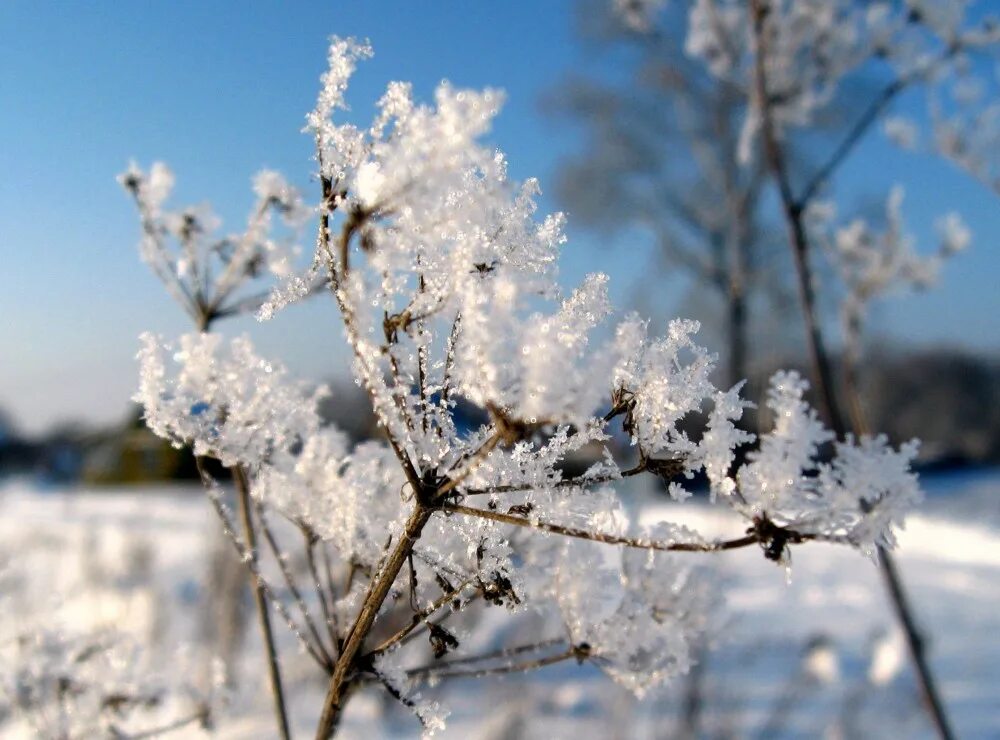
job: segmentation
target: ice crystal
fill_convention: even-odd
[[[196,455],[213,455],[229,466],[240,464],[256,468],[280,452],[300,444],[319,427],[316,402],[326,393],[326,388],[311,389],[304,385],[286,382],[284,367],[259,357],[246,337],[224,344],[221,336],[213,334],[190,334],[182,336],[176,346],[162,343],[153,335],[143,334],[140,354],[141,382],[135,400],[143,405],[146,422],[152,430],[177,444],[192,446]]]
[[[671,320],[666,337],[651,340],[647,334],[648,324],[633,316],[620,325],[617,332],[617,351],[620,358],[613,372],[612,386],[629,397],[633,403],[631,430],[633,439],[645,454],[687,456],[697,448],[677,424],[688,415],[701,410],[703,403],[714,396],[715,388],[709,379],[716,358],[694,342],[692,337],[700,329],[697,322],[685,320]]]
[[[914,441],[893,449],[884,436],[846,439],[836,443],[832,462],[819,462],[820,447],[834,439],[802,397],[809,385],[795,373],[779,373],[772,377],[768,405],[775,420],[773,429],[761,437],[759,450],[748,453],[748,461],[738,472],[738,498],[753,517],[762,516],[793,527],[797,531],[844,539],[868,554],[873,553],[876,545],[888,548],[895,547],[894,527],[900,526],[904,515],[921,499],[917,478],[910,468],[918,449]]]
[[[675,557],[662,553],[625,550],[620,553],[621,563],[610,565],[590,543],[568,543],[565,548],[558,578],[560,607],[574,643],[587,646],[590,655],[613,679],[640,696],[659,684],[688,671],[692,663],[691,646],[708,626],[716,605],[712,582]],[[650,539],[661,540],[670,533],[662,526],[646,533]],[[582,580],[592,584],[592,588],[580,589],[577,584]]]

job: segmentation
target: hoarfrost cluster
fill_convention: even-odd
[[[153,431],[246,477],[250,494],[264,512],[273,509],[332,552],[349,577],[344,585],[318,597],[332,634],[301,628],[299,637],[331,678],[319,733],[333,733],[351,686],[375,682],[416,713],[429,733],[441,726],[441,712],[424,682],[450,674],[446,653],[463,651],[469,615],[484,604],[539,611],[560,622],[555,640],[511,651],[500,668],[519,671],[561,660],[590,661],[637,694],[689,670],[693,644],[709,626],[716,602],[695,553],[757,546],[769,559],[786,562],[789,547],[811,540],[842,542],[871,553],[874,542],[888,547],[919,491],[909,467],[915,447],[891,448],[882,437],[840,440],[832,460],[821,453],[832,437],[802,399],[806,384],[793,374],[775,375],[768,398],[776,423],[739,467],[737,451],[755,439],[739,425],[748,400],[711,382],[716,358],[696,342],[697,322],[673,320],[660,338],[637,316],[617,318],[608,298],[606,275],[589,275],[577,289],[565,293],[556,278],[564,217],[536,215],[537,182],[512,183],[503,156],[482,142],[503,101],[500,92],[438,87],[432,104],[417,103],[406,83],[391,83],[368,128],[340,122],[350,75],[372,49],[352,39],[334,39],[316,108],[305,125],[316,140],[319,187],[317,247],[309,271],[281,284],[258,312],[262,319],[325,284],[339,307],[356,380],[366,391],[385,438],[352,446],[343,432],[320,420],[316,404],[326,391],[292,381],[279,363],[259,357],[246,337],[230,342],[202,330],[233,304],[225,302],[255,275],[258,261],[279,274],[296,274],[266,235],[272,208],[289,217],[302,211],[301,200],[277,174],[257,177],[258,205],[247,232],[207,251],[229,256],[221,275],[208,272],[204,236],[211,221],[204,215],[175,218],[162,209],[173,178],[161,164],[145,175],[133,167],[121,179],[139,203],[144,229],[143,254],[190,312],[198,330],[174,342],[143,336],[139,399]],[[624,479],[644,473],[667,480],[675,500],[689,498],[682,481],[704,470],[716,501],[744,516],[747,528],[720,542],[667,522],[641,531],[630,525],[618,493]],[[810,3],[775,6],[798,19],[780,43],[790,59],[811,50],[854,48],[856,36],[804,21],[816,13],[832,22],[839,9]],[[828,95],[827,78],[818,72],[789,85],[784,121],[798,122]],[[457,421],[459,403],[478,407],[485,422],[470,431]],[[617,458],[616,435],[632,442],[631,465]],[[166,236],[177,238],[180,254],[166,249]],[[571,472],[581,456],[590,462],[584,472]],[[602,545],[617,548],[610,560],[600,553]]]

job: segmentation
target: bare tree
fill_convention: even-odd
[[[765,164],[758,158],[745,167],[737,156],[742,123],[747,113],[747,94],[736,81],[717,77],[684,51],[687,3],[672,3],[647,26],[637,27],[607,2],[586,0],[579,4],[578,21],[589,52],[606,52],[616,60],[616,75],[605,78],[573,76],[553,91],[546,107],[579,123],[586,135],[579,155],[562,163],[558,184],[560,197],[579,223],[596,227],[611,237],[633,227],[653,238],[668,268],[685,271],[699,288],[706,287],[721,305],[727,381],[731,385],[748,376],[752,311],[767,312],[769,322],[788,305],[782,272],[785,253],[775,245],[773,219],[763,198],[767,185]],[[629,71],[623,80],[617,72],[623,67]]]

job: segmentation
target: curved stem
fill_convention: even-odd
[[[760,543],[762,538],[755,532],[740,538],[711,542],[668,542],[612,535],[504,513],[449,503],[442,506],[444,511],[478,517],[506,524],[530,528],[559,535],[614,545],[620,545],[641,549],[674,552],[715,552],[736,549]],[[819,538],[807,534],[789,533],[790,537],[788,541],[801,541]]]

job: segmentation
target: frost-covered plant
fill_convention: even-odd
[[[144,646],[115,631],[77,633],[39,628],[27,630],[3,647],[4,668],[0,673],[0,720],[11,720],[8,729],[27,728],[34,736],[79,739],[95,737],[149,737],[192,726],[211,729],[216,708],[213,697],[184,683],[185,674],[176,661],[172,669],[151,666]]]
[[[995,18],[970,11],[970,0],[884,0],[862,3],[847,0],[762,0],[750,3],[739,0],[691,0],[686,42],[688,54],[702,59],[713,73],[743,88],[755,101],[746,118],[741,155],[745,161],[753,156],[753,141],[761,131],[765,111],[778,138],[813,125],[836,98],[845,84],[863,74],[889,80],[863,118],[876,119],[903,90],[921,85],[928,94],[928,109],[934,121],[941,152],[961,162],[961,154],[970,152],[969,137],[982,139],[985,133],[961,124],[969,122],[966,106],[980,97],[968,93],[979,86],[974,71],[976,53],[992,52],[1000,38],[1000,29]],[[887,119],[886,133],[901,143],[913,145],[917,137],[916,122],[896,117]],[[766,101],[762,97],[754,78],[759,63],[767,80]],[[947,116],[940,100],[942,92],[959,110],[949,109]],[[988,113],[978,118],[982,122],[994,118]]]
[[[819,448],[833,437],[801,399],[805,383],[793,375],[775,375],[770,395],[777,423],[740,467],[735,452],[754,438],[737,426],[747,402],[710,381],[716,358],[695,342],[697,323],[675,320],[660,339],[636,316],[615,320],[604,275],[592,275],[567,294],[555,279],[563,217],[536,218],[537,183],[511,183],[503,156],[482,143],[503,96],[440,85],[431,105],[416,102],[407,84],[391,83],[367,129],[337,122],[349,78],[359,60],[372,54],[367,44],[334,38],[317,105],[306,121],[315,138],[321,195],[314,266],[303,282],[280,285],[258,311],[264,320],[306,293],[300,286],[324,280],[339,308],[355,378],[369,397],[384,437],[352,447],[341,432],[319,420],[317,391],[289,380],[279,363],[259,358],[245,338],[228,343],[209,333],[190,334],[175,343],[144,337],[139,399],[155,432],[231,468],[257,506],[257,526],[273,546],[264,512],[277,512],[303,532],[315,599],[294,587],[279,547],[273,547],[288,583],[289,605],[262,572],[250,508],[243,508],[244,530],[240,535],[217,487],[206,475],[211,497],[259,585],[330,679],[316,736],[332,735],[354,690],[374,682],[415,712],[429,734],[443,725],[444,712],[423,683],[448,676],[528,670],[567,660],[593,663],[638,693],[688,670],[692,644],[706,628],[715,604],[691,555],[756,546],[771,560],[785,562],[790,547],[813,539],[848,544],[867,552],[877,543],[888,547],[919,490],[909,467],[915,448],[894,449],[880,439],[842,440],[832,461],[821,458]],[[617,490],[625,478],[646,474],[665,479],[677,500],[689,497],[680,482],[702,471],[709,477],[715,501],[743,515],[747,528],[719,541],[666,521],[641,530],[630,525]],[[463,645],[483,605],[550,614],[563,624],[559,634],[489,654],[443,660]],[[620,425],[636,450],[632,464],[614,459],[610,439]],[[469,431],[457,419],[459,401],[476,405],[487,420]],[[599,450],[590,468],[573,473],[567,462],[583,450]],[[124,181],[143,203],[144,188]],[[618,548],[610,559],[598,543]],[[318,567],[315,551],[331,560]]]
[[[923,256],[916,250],[914,237],[907,232],[902,213],[903,186],[896,186],[890,193],[886,204],[884,228],[880,231],[863,218],[857,218],[838,228],[831,227],[832,209],[816,203],[809,223],[814,241],[823,247],[839,274],[845,290],[840,306],[840,314],[844,346],[844,384],[851,401],[855,427],[862,430],[867,427],[857,401],[860,396],[857,377],[861,358],[864,325],[872,303],[898,292],[926,289],[934,283],[944,262],[967,247],[972,235],[957,212],[952,211],[937,219],[935,226],[940,240],[937,251]]]
[[[154,163],[147,174],[133,162],[117,180],[134,198],[140,213],[143,231],[140,254],[174,298],[202,330],[217,318],[257,309],[267,293],[246,293],[245,287],[256,278],[267,273],[283,279],[305,293],[321,286],[304,283],[304,277],[293,275],[292,262],[295,254],[294,235],[310,215],[298,192],[277,172],[264,169],[255,176],[253,186],[256,200],[244,232],[221,236],[217,234],[222,222],[206,204],[174,210],[164,208],[176,182],[173,173],[161,162]],[[284,233],[275,227],[284,224]]]
[[[144,638],[141,615],[149,592],[131,591],[128,585],[111,588],[101,564],[89,563],[70,537],[39,538],[36,531],[29,537],[6,541],[0,559],[0,606],[6,618],[0,630],[0,733],[5,737],[39,737],[75,740],[97,737],[129,738],[148,737],[183,728],[211,728],[227,696],[220,681],[214,680],[207,687],[190,680],[191,656],[185,649],[158,649]],[[59,560],[61,568],[56,578],[39,578],[41,561]],[[125,613],[134,617],[126,623],[115,624]]]

